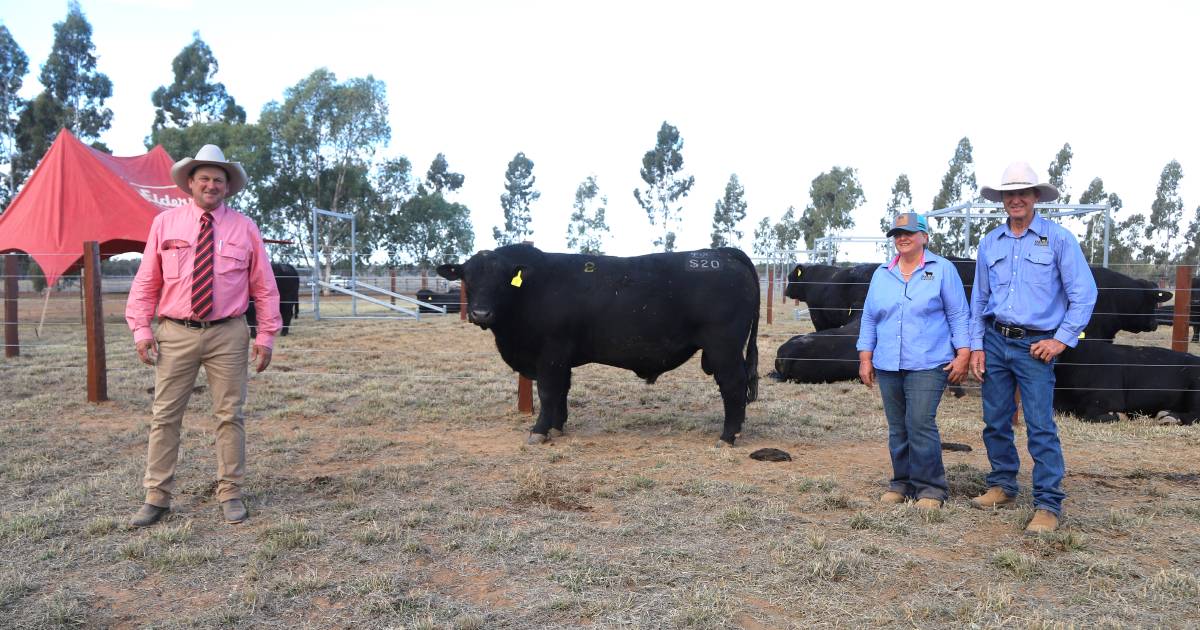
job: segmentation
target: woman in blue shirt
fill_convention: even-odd
[[[887,235],[892,238],[899,255],[874,271],[865,302],[857,346],[860,358],[859,376],[868,388],[878,382],[889,427],[889,448],[894,473],[887,492],[881,496],[882,503],[897,504],[916,498],[918,508],[939,509],[948,495],[938,429],[934,417],[947,381],[958,384],[966,376],[970,355],[969,320],[970,309],[960,277],[950,262],[926,249],[928,230],[925,217],[914,212],[897,215]]]

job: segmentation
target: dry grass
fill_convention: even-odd
[[[514,412],[514,376],[498,358],[490,335],[446,316],[418,322],[341,320],[315,323],[307,312],[280,343],[271,369],[252,378],[247,413],[250,521],[238,527],[222,524],[214,495],[208,392],[196,394],[189,405],[174,508],[165,523],[143,532],[125,526],[139,502],[152,372],[138,365],[115,298],[106,309],[110,403],[87,405],[77,301],[53,302],[41,339],[22,326],[23,356],[0,363],[0,491],[6,499],[0,519],[0,626],[329,627],[489,628],[898,626],[953,627],[1187,626],[1199,603],[1200,490],[1194,476],[1200,445],[1196,427],[1158,427],[1150,418],[1103,426],[1059,418],[1069,467],[1064,530],[1031,539],[1020,533],[1032,509],[1027,489],[1014,510],[987,512],[967,508],[966,499],[982,490],[988,462],[980,444],[979,397],[945,398],[938,418],[945,440],[972,444],[975,452],[945,454],[952,497],[940,513],[876,503],[889,475],[885,425],[877,392],[851,383],[815,386],[764,382],[737,449],[713,449],[723,413],[716,388],[693,361],[649,387],[628,373],[598,365],[576,369],[567,435],[539,448],[523,444],[531,419]],[[769,371],[775,348],[807,325],[790,319],[790,304],[760,333],[761,373]],[[746,455],[762,445],[783,448],[796,459],[782,463],[753,462]],[[41,302],[22,301],[22,321],[36,321]],[[1028,488],[1028,459],[1020,481]]]

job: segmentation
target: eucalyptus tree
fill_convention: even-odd
[[[465,181],[465,175],[450,171],[448,161],[443,153],[438,153],[427,171],[425,185],[432,193],[447,193],[454,192],[461,188]]]
[[[193,32],[193,39],[172,61],[173,82],[168,86],[161,86],[152,93],[151,100],[156,109],[152,128],[154,132],[170,127],[181,128],[200,123],[222,122],[232,124],[245,123],[246,113],[228,93],[223,83],[217,82],[215,76],[219,70],[219,65],[209,46],[201,39],[198,32]]]
[[[16,128],[17,154],[13,162],[14,184],[19,185],[47,151],[61,128],[67,128],[81,140],[101,149],[108,150],[98,139],[111,125],[112,111],[103,105],[112,94],[112,81],[98,70],[91,28],[77,1],[72,0],[68,5],[68,12],[64,20],[54,25],[54,40],[48,59],[42,64],[39,80],[45,89],[22,109]]]
[[[582,254],[603,254],[603,242],[610,229],[606,222],[607,197],[600,194],[600,190],[595,176],[590,174],[577,188],[573,205],[573,211],[567,227],[567,248]]]
[[[503,231],[498,227],[493,227],[493,237],[498,246],[519,243],[532,236],[533,230],[530,226],[532,220],[531,211],[531,204],[539,199],[541,193],[535,189],[536,178],[533,174],[534,162],[526,157],[523,152],[518,152],[509,163],[505,175],[505,191],[501,196],[501,205],[505,222]]]
[[[813,179],[809,191],[810,201],[799,221],[803,229],[806,249],[814,249],[816,239],[853,226],[854,222],[851,212],[865,202],[865,197],[854,168],[833,166],[829,172],[824,172]]]
[[[736,174],[732,174],[725,188],[723,197],[715,203],[712,227],[712,238],[710,246],[714,248],[727,246],[736,247],[743,234],[736,226],[746,217],[747,206],[744,188],[740,183]]]
[[[975,199],[977,186],[974,168],[972,145],[967,137],[963,137],[958,143],[948,168],[942,179],[939,191],[932,201],[931,210],[944,208]],[[967,219],[961,218],[938,219],[937,229],[932,230],[930,248],[943,255],[972,256],[978,241],[988,226],[978,221],[972,224],[970,233],[965,240],[962,233]]]
[[[1179,184],[1183,176],[1182,168],[1178,161],[1172,160],[1162,170],[1155,197],[1148,220],[1143,229],[1144,241],[1141,257],[1145,260],[1162,264],[1177,257],[1183,250],[1182,242],[1177,240],[1183,218],[1183,202],[1178,192]]]
[[[0,169],[0,211],[2,213],[16,192],[16,182],[13,176],[13,161],[16,154],[16,128],[20,111],[25,107],[25,101],[19,94],[28,70],[28,57],[12,36],[7,26],[0,24]]]
[[[682,207],[676,204],[678,200],[687,195],[694,184],[694,176],[682,177],[684,160],[682,153],[683,141],[677,128],[664,121],[657,134],[655,147],[644,154],[640,175],[646,187],[632,191],[637,202],[646,213],[652,226],[656,224],[656,216],[663,232],[654,240],[654,245],[663,247],[664,251],[671,251],[675,249],[676,234],[674,230],[679,221]]]
[[[380,201],[372,185],[371,175],[376,152],[390,141],[390,132],[385,84],[370,75],[339,82],[333,72],[321,67],[286,91],[282,102],[272,101],[264,107],[259,122],[267,134],[274,171],[256,185],[255,191],[262,216],[267,217],[272,228],[294,240],[307,243],[312,240],[312,209],[317,208],[355,215],[358,225],[358,249],[352,252],[340,244],[348,244],[350,227],[345,221],[322,220],[320,247],[326,278],[334,262],[347,260],[353,255],[364,261],[370,254],[382,222],[373,220]]]

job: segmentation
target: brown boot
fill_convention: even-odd
[[[130,525],[136,528],[148,527],[157,523],[169,512],[169,508],[157,506],[145,502],[131,520]]]
[[[882,495],[880,499],[881,503],[892,505],[904,503],[906,497],[901,493],[889,490]]]
[[[1052,532],[1057,529],[1059,520],[1057,516],[1052,512],[1040,509],[1035,511],[1034,516],[1025,529],[1025,535],[1035,535]]]
[[[943,502],[937,499],[926,497],[928,498],[922,498],[916,501],[915,507],[922,510],[937,510],[941,509]]]
[[[976,508],[981,509],[991,509],[1010,505],[1015,502],[1015,498],[1006,494],[1002,488],[998,487],[991,487],[982,495],[971,500],[971,505]]]

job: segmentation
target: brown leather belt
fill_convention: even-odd
[[[206,321],[202,321],[179,319],[166,317],[161,318],[188,328],[201,329],[206,329],[229,321],[238,316],[230,316],[218,320]]]

